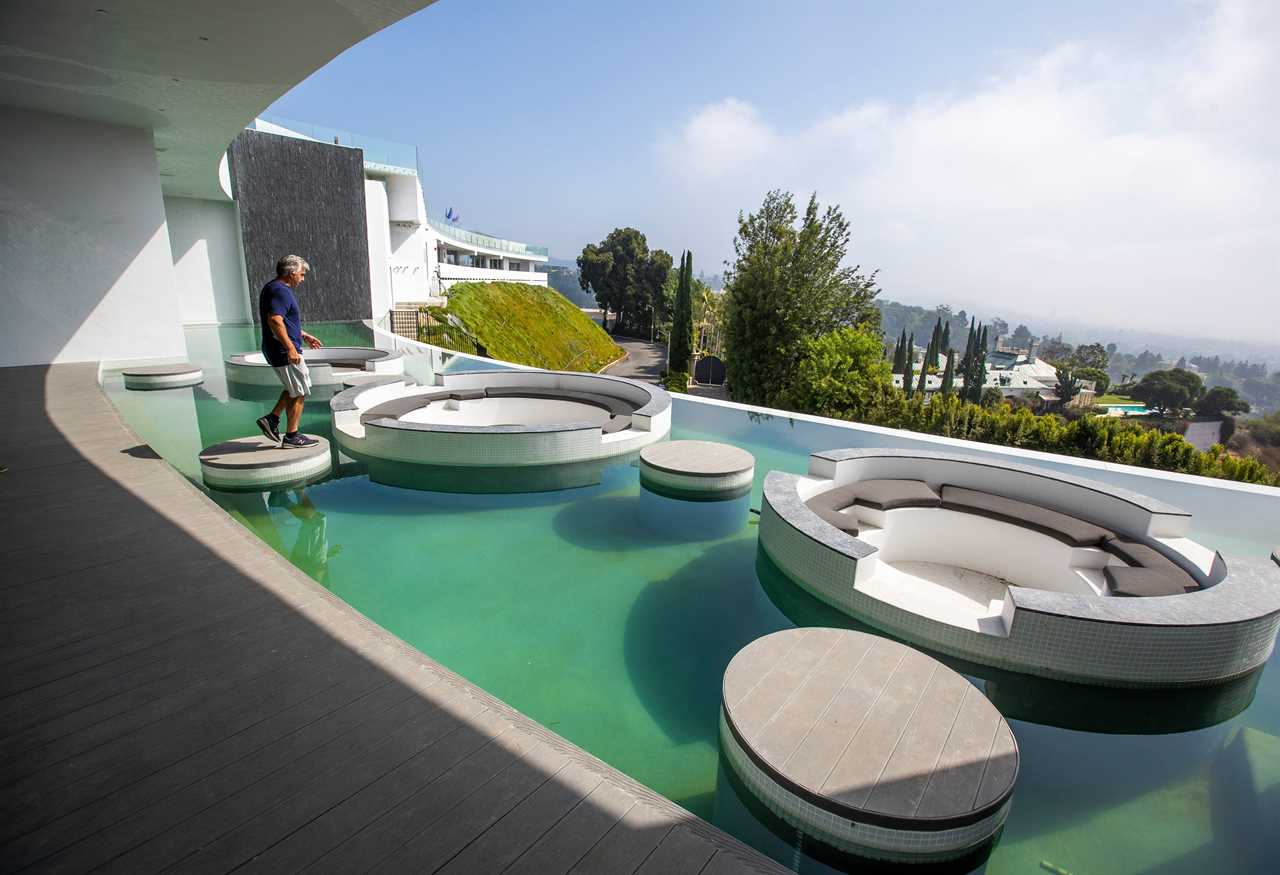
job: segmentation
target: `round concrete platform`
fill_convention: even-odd
[[[389,375],[383,373],[367,372],[345,373],[341,375],[341,383],[344,389],[348,389],[374,382],[383,382],[387,380]],[[416,385],[417,381],[409,377],[404,377],[403,382],[407,385]]]
[[[754,475],[754,456],[740,448],[721,443],[693,440],[677,440],[653,444],[644,448],[640,454],[639,466],[642,485],[658,494],[686,500],[724,500],[739,497],[750,491]]]
[[[188,362],[181,362],[158,365],[140,366],[129,367],[121,371],[126,389],[139,390],[150,390],[176,388],[196,385],[203,382],[203,373],[200,368]]]
[[[330,444],[325,438],[308,434],[318,442],[315,446],[304,448],[279,447],[262,436],[238,438],[205,448],[199,455],[203,478],[208,485],[226,489],[260,489],[287,485],[314,479],[328,472],[331,465]]]
[[[889,639],[850,630],[802,628],[777,632],[753,641],[733,658],[724,675],[720,734],[722,752],[746,788],[778,817],[823,843],[849,853],[902,862],[919,862],[964,856],[993,837],[1005,821],[1018,770],[1019,750],[1007,722],[976,687],[935,659]]]

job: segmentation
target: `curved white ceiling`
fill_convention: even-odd
[[[430,4],[431,0],[79,0],[0,3],[0,103],[153,130],[163,190],[168,195],[226,199],[218,183],[218,161],[237,132],[285,92],[355,43]]]

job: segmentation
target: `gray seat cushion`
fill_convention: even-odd
[[[1187,572],[1171,559],[1153,547],[1143,542],[1121,536],[1117,536],[1103,544],[1103,548],[1131,565],[1186,579],[1186,583],[1195,584]]]
[[[512,386],[510,387],[492,387],[487,390],[487,395],[494,398],[507,397],[520,397],[572,401],[588,404],[606,410],[612,415],[629,415],[636,410],[636,406],[621,399],[599,394],[572,390]]]
[[[856,537],[859,532],[857,520],[853,515],[839,512],[854,503],[856,483],[825,491],[811,498],[806,502],[806,506],[827,523]]]
[[[851,485],[855,487],[855,504],[862,505],[883,511],[912,507],[938,507],[942,501],[937,493],[923,481],[900,479],[878,479],[863,481]]]
[[[456,390],[449,390],[448,396],[452,400],[478,400],[486,397],[486,393],[484,389],[468,389]]]
[[[1185,573],[1171,574],[1166,571],[1140,567],[1129,567],[1110,565],[1104,568],[1104,576],[1112,595],[1124,597],[1141,597],[1179,595],[1194,591],[1198,588]]]
[[[1097,546],[1115,535],[1111,531],[1092,523],[1030,503],[993,494],[950,485],[942,485],[942,506],[948,509],[978,514],[1034,529],[1075,547]]]
[[[449,393],[445,391],[434,392],[397,398],[381,403],[370,408],[361,415],[360,420],[362,424],[375,420],[385,418],[395,419],[437,400],[444,400],[449,397]]]

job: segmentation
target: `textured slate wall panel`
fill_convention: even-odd
[[[253,320],[258,321],[257,291],[275,275],[275,262],[289,253],[301,255],[313,268],[297,294],[304,321],[345,321],[371,318],[370,269],[364,195],[363,152],[357,149],[245,130],[234,140],[229,150],[233,192],[239,206],[247,275],[252,295]]]

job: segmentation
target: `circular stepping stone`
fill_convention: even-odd
[[[655,493],[685,500],[708,501],[726,500],[744,495],[750,491],[754,475],[754,456],[740,448],[722,443],[693,440],[678,440],[652,444],[641,451],[639,464],[641,484]]]
[[[753,641],[735,656],[724,674],[720,737],[722,752],[745,787],[778,817],[817,840],[848,853],[902,862],[936,860],[962,856],[994,837],[1006,819],[1019,765],[1018,745],[1006,721],[975,686],[933,658],[887,638],[848,630],[803,628],[780,631]]]
[[[261,489],[293,484],[314,479],[328,472],[331,465],[330,444],[325,438],[314,435],[307,435],[318,441],[316,445],[305,448],[278,447],[272,442],[261,436],[239,438],[205,448],[199,455],[203,479],[208,485],[224,489]]]
[[[188,362],[180,362],[168,364],[130,367],[122,370],[124,384],[127,389],[138,390],[148,390],[165,389],[192,386],[203,382],[203,373],[200,368]]]

